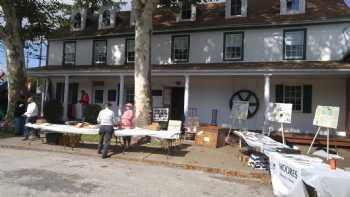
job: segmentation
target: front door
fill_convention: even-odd
[[[171,119],[175,120],[179,120],[183,121],[184,119],[184,88],[182,87],[173,87],[171,91],[171,111],[170,115]]]

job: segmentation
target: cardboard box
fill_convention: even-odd
[[[203,125],[205,126],[200,126],[195,138],[195,144],[208,147],[211,148],[217,148],[221,147],[225,145],[225,137],[227,136],[228,130],[216,126],[208,125]]]

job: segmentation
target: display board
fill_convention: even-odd
[[[337,129],[338,125],[339,113],[340,110],[339,107],[329,106],[317,106],[313,123],[313,125],[321,127]]]
[[[231,112],[231,117],[235,119],[242,120],[246,120],[248,118],[249,102],[247,101],[233,101],[233,104]]]
[[[293,105],[288,103],[270,103],[268,109],[268,120],[274,122],[285,123],[289,123],[289,125],[292,121],[291,122],[292,116],[292,109]]]
[[[153,121],[160,122],[165,122],[169,120],[169,108],[153,108]]]

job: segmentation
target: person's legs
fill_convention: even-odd
[[[24,140],[28,140],[29,138],[30,128],[29,127],[25,127],[24,130]],[[25,121],[25,124],[30,123],[30,117],[27,117]]]
[[[106,132],[104,136],[104,143],[103,147],[102,158],[106,158],[108,154],[108,148],[110,144],[111,139],[113,134],[113,126],[109,126],[107,129],[109,130],[107,131]]]
[[[20,117],[16,117],[15,120],[15,134],[16,136],[20,134],[20,130],[21,122]]]
[[[104,140],[105,132],[103,128],[104,127],[101,127],[99,133],[99,139],[98,150],[98,154],[101,154],[102,153],[103,145]]]
[[[25,126],[25,122],[26,118],[22,116],[18,119],[20,119],[19,131],[19,135],[23,135],[24,130]]]

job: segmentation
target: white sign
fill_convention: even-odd
[[[242,120],[246,120],[248,118],[249,102],[247,101],[233,101],[233,104],[231,113],[231,117],[235,119]]]
[[[280,103],[270,103],[268,109],[268,120],[273,122],[286,123],[291,123],[292,115],[292,104]]]
[[[159,122],[163,122],[163,121],[165,122],[169,120],[169,108],[153,108],[153,120]]]
[[[336,129],[338,126],[339,111],[340,111],[339,107],[325,106],[317,106],[313,123],[313,125],[321,127],[330,128]]]

